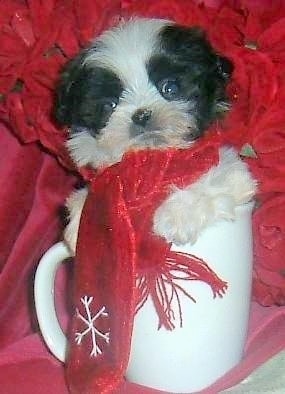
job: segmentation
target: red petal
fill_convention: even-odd
[[[26,46],[30,47],[34,45],[35,41],[35,38],[33,32],[31,21],[27,12],[21,11],[17,11],[14,15],[11,22],[11,25],[15,31],[20,37],[22,39]]]

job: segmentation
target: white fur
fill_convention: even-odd
[[[154,216],[154,233],[165,238],[168,242],[172,242],[176,244],[183,244],[190,242],[194,243],[201,232],[204,228],[217,221],[222,219],[231,220],[235,219],[235,207],[250,201],[253,197],[256,191],[256,182],[251,176],[245,163],[240,160],[237,154],[233,149],[223,147],[220,151],[220,159],[219,164],[211,169],[195,183],[185,189],[179,189],[175,188],[171,194],[157,210]]]
[[[141,88],[147,91],[150,84],[147,73],[145,69],[145,65],[153,52],[157,44],[157,35],[164,26],[174,22],[158,19],[134,18],[127,21],[123,21],[116,27],[103,33],[98,39],[94,41],[96,48],[92,54],[87,58],[85,64],[92,66],[94,64],[110,69],[116,73],[123,82],[125,86],[131,90],[137,91],[141,94]]]
[[[131,149],[137,149],[158,147],[157,139],[162,138],[158,148],[166,148],[170,146],[183,148],[189,146],[192,142],[187,142],[181,143],[181,135],[188,131],[188,127],[195,124],[194,118],[186,111],[186,103],[180,102],[171,103],[162,99],[158,92],[151,92],[155,88],[151,88],[147,99],[148,105],[153,109],[153,114],[152,119],[161,126],[156,130],[152,130],[151,133],[146,133],[132,137],[131,138],[128,131],[131,121],[131,116],[140,105],[135,103],[135,97],[132,99],[133,94],[126,94],[127,98],[123,99],[110,119],[107,125],[96,139],[91,136],[88,130],[76,133],[68,140],[67,145],[72,158],[80,166],[89,164],[95,168],[111,165],[121,160],[124,153]]]

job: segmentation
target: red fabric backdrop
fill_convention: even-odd
[[[123,14],[170,17],[187,24],[200,24],[206,28],[214,45],[235,62],[235,71],[230,93],[234,103],[232,112],[223,125],[230,142],[243,151],[260,183],[260,207],[254,216],[255,247],[254,300],[252,307],[251,320],[246,352],[243,362],[203,393],[215,393],[238,382],[261,363],[285,347],[285,307],[285,296],[284,232],[285,228],[285,110],[284,106],[285,84],[284,72],[285,54],[285,1],[255,0],[233,1],[212,0],[206,1],[177,0],[141,1],[47,0],[43,2],[36,0],[2,0],[0,9],[0,191],[0,392],[6,394],[28,393],[61,394],[67,393],[63,367],[47,350],[39,334],[34,310],[33,293],[33,278],[38,261],[46,249],[61,237],[62,225],[60,218],[60,208],[77,181],[63,146],[65,133],[56,126],[51,114],[54,86],[60,68],[80,47],[105,27],[115,22]],[[65,291],[66,297],[59,297],[58,308],[64,326],[68,321],[68,279],[70,267],[59,272],[57,291],[58,295]],[[120,393],[148,393],[155,392],[123,381]],[[259,304],[271,306],[267,309]]]

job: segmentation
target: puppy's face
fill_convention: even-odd
[[[226,109],[225,87],[232,69],[228,60],[217,55],[213,50],[200,29],[177,26],[168,21],[149,19],[134,19],[106,32],[89,47],[81,52],[66,68],[59,87],[57,105],[57,120],[70,127],[69,149],[77,165],[90,164],[96,168],[118,162],[124,153],[131,149],[179,147],[187,147],[201,135],[210,122]]]

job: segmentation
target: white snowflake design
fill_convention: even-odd
[[[86,317],[84,317],[79,311],[77,307],[76,311],[77,317],[85,323],[87,327],[84,331],[75,333],[75,341],[79,346],[81,343],[83,338],[91,332],[92,345],[92,349],[89,357],[96,357],[102,354],[102,350],[97,343],[97,336],[101,338],[108,344],[110,339],[110,332],[104,333],[97,329],[94,324],[99,317],[109,317],[104,305],[93,317],[91,316],[90,305],[93,301],[93,297],[84,296],[80,300],[83,305],[84,305],[85,309]]]

